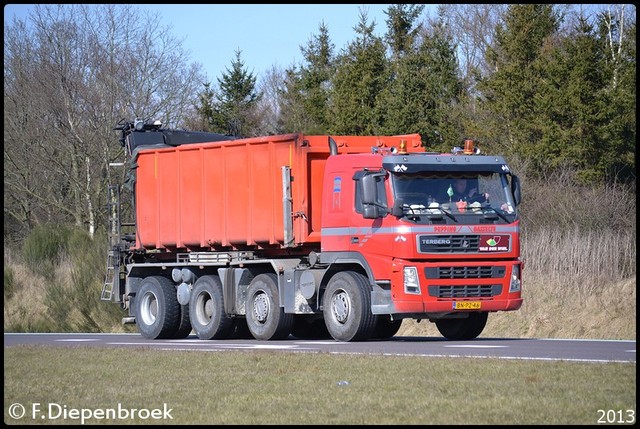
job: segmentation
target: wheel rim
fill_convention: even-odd
[[[254,296],[253,305],[253,314],[256,321],[263,323],[267,320],[270,312],[270,303],[268,298],[265,293],[259,293]]]
[[[145,294],[142,298],[141,306],[140,307],[141,311],[140,315],[145,325],[149,326],[155,323],[158,311],[158,302],[157,297],[152,293],[150,292]]]
[[[349,316],[351,304],[349,297],[347,293],[343,291],[339,291],[332,296],[331,303],[331,309],[333,317],[340,323],[344,324],[347,320]]]
[[[209,294],[204,292],[199,294],[196,300],[195,307],[195,312],[196,320],[202,325],[207,325],[211,320],[213,313],[213,306],[214,308],[213,300]]]

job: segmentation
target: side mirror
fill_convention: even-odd
[[[376,219],[385,216],[387,212],[387,207],[379,202],[378,187],[378,182],[381,180],[382,176],[378,174],[366,174],[360,178],[362,190],[361,199],[363,207],[363,217],[369,219]]]
[[[364,205],[371,205],[377,203],[377,185],[376,176],[370,174],[363,176],[361,180],[362,184],[362,201]]]

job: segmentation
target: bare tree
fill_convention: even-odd
[[[605,27],[607,32],[607,45],[611,63],[615,65],[613,74],[612,85],[614,89],[618,84],[618,74],[625,43],[629,43],[627,31],[631,21],[635,27],[635,19],[629,17],[634,17],[636,5],[618,4],[616,5],[604,5],[607,7],[600,12]]]
[[[105,189],[110,176],[109,163],[121,153],[113,127],[122,118],[160,119],[165,124],[179,125],[194,100],[197,87],[204,81],[198,64],[187,65],[180,41],[171,36],[170,29],[161,26],[158,15],[142,14],[132,5],[68,5],[37,5],[27,21],[16,20],[5,28],[5,78],[4,82],[5,130],[4,158],[5,162],[5,223],[8,216],[15,228],[29,229],[35,224],[47,222],[72,222],[93,234],[104,211]]]
[[[256,112],[257,116],[256,121],[258,125],[257,133],[260,135],[272,135],[281,133],[282,131],[279,126],[280,108],[280,98],[283,90],[284,82],[284,71],[276,65],[273,65],[261,79],[257,89],[264,96],[259,100]]]
[[[475,82],[474,73],[478,72],[485,73],[491,70],[491,65],[485,62],[487,49],[493,44],[496,28],[501,21],[508,4],[443,4],[439,6],[438,13],[444,21],[457,47],[458,56],[463,80],[467,83],[468,87],[472,88]]]

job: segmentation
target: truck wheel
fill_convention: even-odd
[[[356,341],[367,340],[373,335],[377,319],[371,312],[371,301],[370,288],[365,277],[359,273],[348,271],[338,273],[331,278],[324,293],[323,303],[324,309],[324,318],[327,329],[333,338],[338,341]]]
[[[275,274],[271,273],[257,275],[250,283],[247,291],[246,312],[246,321],[249,329],[254,338],[262,340],[279,339],[286,339],[290,334],[293,324],[293,314],[288,314],[284,312],[284,308],[280,307],[278,296],[277,278]]]
[[[377,323],[373,333],[372,338],[379,339],[387,339],[392,337],[398,332],[400,328],[402,323],[402,319],[391,320],[391,317],[388,315],[381,315],[377,317]]]
[[[486,324],[488,317],[488,312],[477,312],[475,313],[470,313],[468,318],[444,319],[437,320],[435,323],[438,330],[444,337],[450,340],[470,340],[475,338],[481,334]]]
[[[192,331],[192,327],[190,322],[189,305],[180,305],[180,318],[176,332],[170,338],[178,339],[182,339],[187,337]]]
[[[159,339],[172,338],[178,329],[181,315],[180,305],[177,299],[175,288],[169,279],[159,276],[152,276],[144,279],[141,284],[135,298],[136,322],[139,331],[143,337],[151,339]]]
[[[205,340],[228,338],[234,329],[233,319],[227,316],[224,309],[222,286],[219,276],[207,275],[199,278],[195,283],[192,291],[189,305],[189,309],[191,324],[198,338]]]

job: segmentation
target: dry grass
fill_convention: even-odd
[[[67,255],[60,258],[51,276],[45,277],[34,272],[19,258],[15,258],[5,246],[4,259],[5,268],[4,332],[133,332],[133,328],[129,326],[122,326],[120,322],[122,313],[116,305],[100,301],[100,293],[102,285],[99,279],[105,274],[96,271],[96,279],[85,293],[74,281],[74,264]],[[7,284],[7,271],[11,272],[11,285]],[[97,323],[87,323],[88,319]]]
[[[525,264],[525,269],[537,273],[547,273],[552,274],[558,282],[565,282],[569,279],[573,281],[581,294],[589,295],[601,288],[603,283],[616,282],[636,275],[636,239],[634,231],[620,231],[586,230],[575,227],[569,230],[561,230],[545,227],[529,235],[523,240],[522,253]]]
[[[9,252],[5,247],[4,258],[5,271],[9,268],[13,273],[12,277],[15,284],[12,288],[11,296],[7,297],[5,292],[4,308],[4,328],[5,332],[13,330],[18,326],[24,327],[24,331],[40,331],[38,324],[42,323],[46,324],[46,316],[48,308],[46,302],[46,292],[47,282],[43,277],[35,275],[24,265],[13,261]],[[7,284],[5,284],[5,291],[7,290]]]

